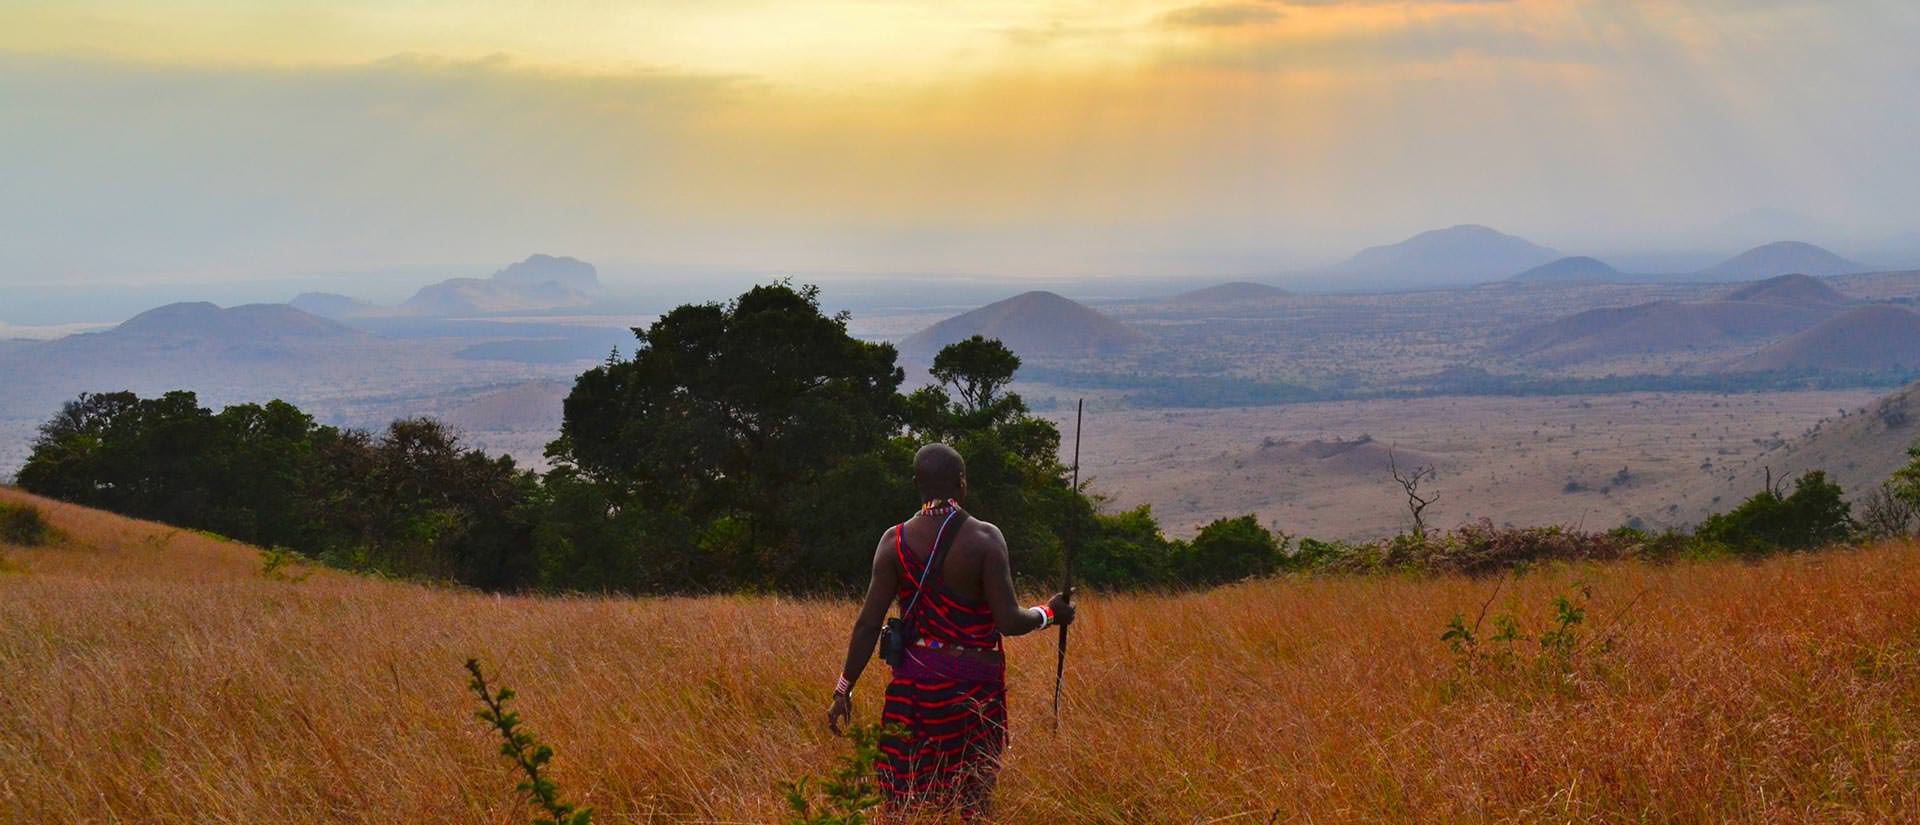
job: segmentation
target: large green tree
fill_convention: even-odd
[[[776,584],[802,572],[810,549],[842,536],[799,533],[800,523],[820,524],[822,515],[841,514],[852,520],[859,505],[906,496],[881,486],[884,479],[834,479],[842,467],[883,448],[899,427],[903,410],[897,390],[903,378],[892,345],[864,342],[846,333],[846,317],[822,312],[817,289],[780,283],[754,287],[730,303],[681,306],[635,334],[639,344],[630,359],[612,360],[581,375],[565,403],[561,437],[548,448],[554,462],[606,486],[612,505],[680,515],[694,529],[702,569],[717,579]]]

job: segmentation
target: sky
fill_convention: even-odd
[[[1062,277],[1277,271],[1313,265],[1434,227],[1478,222],[1574,253],[1713,247],[1751,209],[1811,228],[1833,244],[1920,238],[1920,104],[1920,5],[1909,0],[1696,2],[1268,0],[726,0],[493,2],[489,0],[0,0],[0,285],[158,284],[473,266],[484,272],[537,251],[644,269]]]

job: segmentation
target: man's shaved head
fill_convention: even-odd
[[[916,486],[923,500],[931,500],[964,497],[966,470],[964,461],[960,454],[950,446],[940,443],[933,443],[923,447],[916,453],[913,469]]]

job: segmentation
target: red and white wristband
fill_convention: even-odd
[[[842,673],[838,678],[834,691],[835,695],[846,695],[850,694],[853,688],[853,683],[848,680],[846,676]]]
[[[1042,630],[1053,624],[1054,618],[1054,614],[1050,607],[1046,605],[1038,605],[1029,609],[1036,612],[1040,615],[1040,624],[1035,630]]]

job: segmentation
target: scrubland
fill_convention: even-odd
[[[1920,546],[1901,544],[1736,562],[1546,567],[1505,579],[1377,577],[1261,581],[1195,594],[1086,597],[1073,636],[1060,735],[1048,732],[1053,635],[1011,641],[1012,742],[999,791],[1001,820],[1011,822],[1900,822],[1920,817]],[[523,822],[527,816],[490,732],[474,719],[462,664],[471,655],[518,692],[526,723],[557,749],[556,780],[602,822],[775,822],[779,781],[824,768],[840,748],[820,722],[854,606],[840,601],[745,597],[646,599],[502,597],[297,567],[268,570],[255,548],[3,491],[0,499],[38,505],[64,537],[50,546],[0,548],[0,822]],[[1502,615],[1526,638],[1555,628],[1555,597],[1587,609],[1559,654],[1531,642],[1490,642]],[[1481,655],[1459,656],[1440,637],[1454,615],[1480,628]],[[886,669],[876,663],[859,686],[856,718],[872,721]]]

